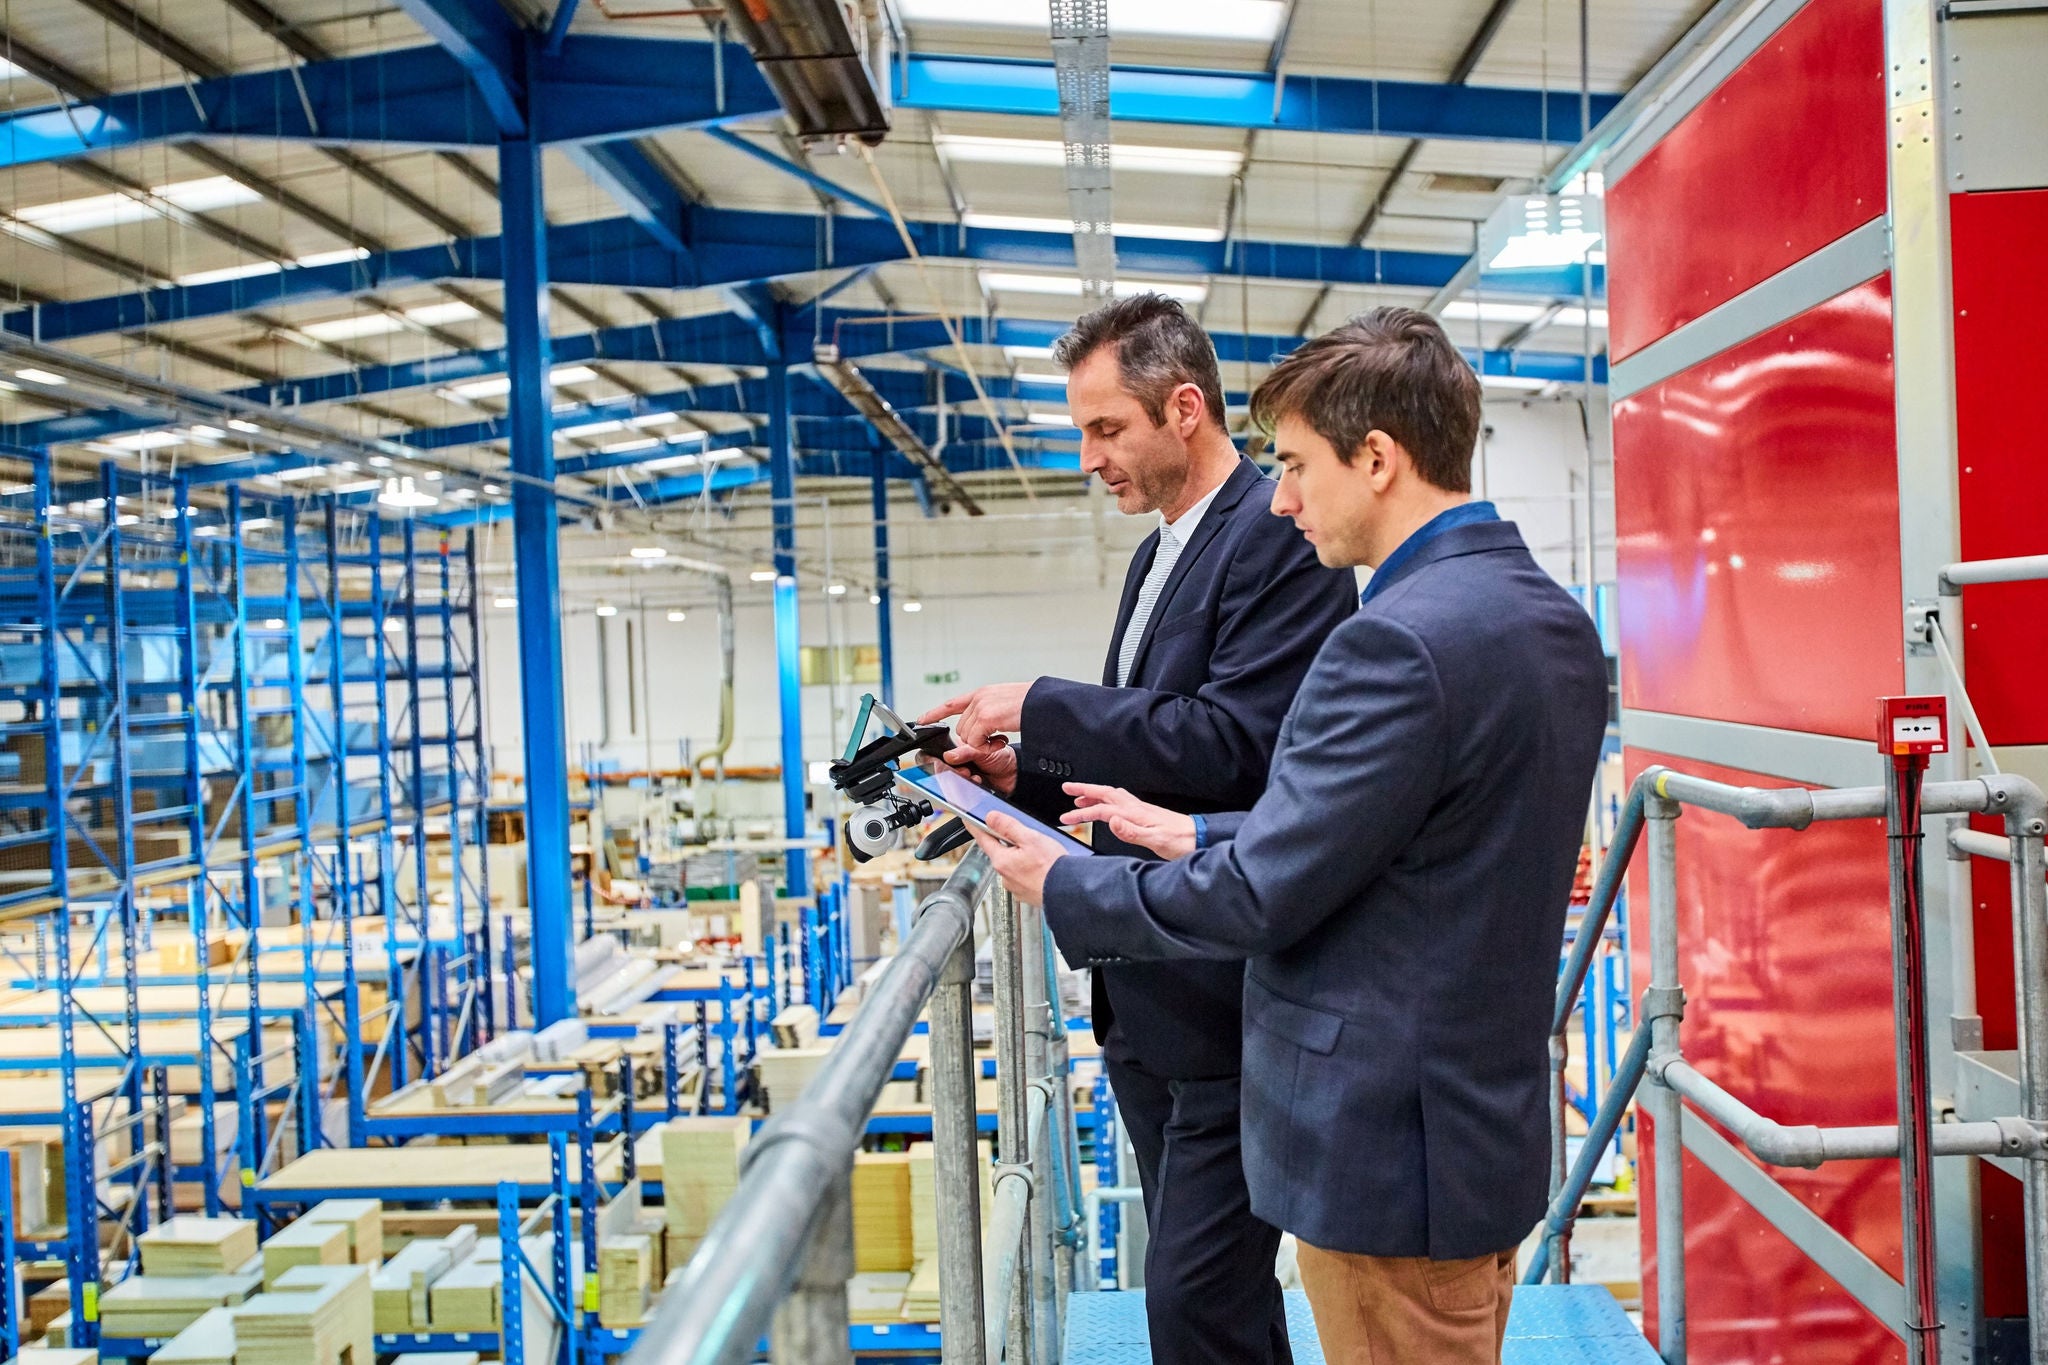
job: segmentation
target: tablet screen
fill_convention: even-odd
[[[897,780],[927,797],[935,803],[985,829],[987,816],[995,811],[1007,814],[1029,829],[1053,837],[1067,854],[1089,854],[1090,848],[1064,831],[1041,821],[959,774],[949,770],[933,772],[914,765],[897,769]]]

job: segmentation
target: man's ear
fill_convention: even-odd
[[[1191,439],[1200,426],[1202,419],[1203,399],[1199,387],[1193,384],[1182,384],[1176,388],[1172,396],[1170,410],[1179,434],[1183,440]]]
[[[1386,432],[1373,428],[1361,447],[1358,462],[1363,464],[1375,493],[1384,493],[1392,482],[1397,472],[1401,448]]]

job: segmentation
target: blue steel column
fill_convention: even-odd
[[[524,760],[527,790],[526,829],[535,1027],[575,1017],[569,863],[568,762],[558,601],[558,557],[552,440],[541,145],[527,139],[500,141],[500,187],[508,367],[511,383],[509,412]]]
[[[893,709],[896,704],[893,684],[894,668],[891,612],[888,512],[888,456],[880,450],[873,452],[872,495],[876,608],[882,701]]]
[[[785,814],[785,836],[792,841],[806,837],[805,784],[799,658],[799,603],[796,577],[794,459],[788,367],[778,365],[767,369],[768,446],[770,453],[775,583],[774,606],[781,730],[781,761]],[[808,896],[810,889],[808,855],[805,849],[792,848],[787,855],[787,880],[791,896]]]

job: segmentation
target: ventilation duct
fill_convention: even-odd
[[[814,362],[820,374],[897,450],[924,472],[941,511],[949,510],[950,505],[957,505],[973,516],[983,515],[983,509],[915,432],[852,364],[841,359],[836,345],[821,344],[815,348]]]
[[[892,31],[877,0],[724,0],[729,19],[802,139],[855,137],[872,146],[882,140],[891,127],[888,78]]]

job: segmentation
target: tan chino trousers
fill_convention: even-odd
[[[1499,1365],[1514,1284],[1516,1254],[1514,1250],[1457,1261],[1382,1257],[1328,1251],[1300,1242],[1297,1260],[1300,1277],[1310,1302],[1327,1365]]]

